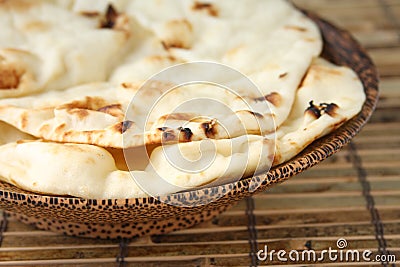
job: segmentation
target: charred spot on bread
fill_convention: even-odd
[[[125,132],[132,127],[133,123],[132,121],[126,120],[127,121],[123,121],[122,124],[122,128],[121,133],[124,133]]]
[[[210,120],[212,121],[202,123],[201,126],[201,127],[204,131],[205,135],[209,138],[213,138],[214,137],[216,133],[216,129],[214,128],[215,122],[216,124],[215,120]]]
[[[182,134],[183,132],[183,139],[186,141],[190,141],[193,135],[193,134],[190,128],[185,128],[179,127],[178,129]]]
[[[289,74],[286,72],[282,73],[279,75],[279,78],[283,78],[287,76]]]
[[[105,28],[112,29],[114,26],[116,22],[118,15],[118,13],[111,3],[109,4],[106,11],[105,16],[100,26],[101,28]]]
[[[321,103],[320,105],[322,108],[323,112],[331,116],[331,117],[335,117],[337,115],[337,111],[339,108],[339,106],[337,104],[333,103]]]
[[[163,132],[162,137],[162,141],[165,142],[171,141],[175,140],[175,135],[173,131],[171,130],[167,130]]]
[[[309,103],[309,107],[306,109],[305,113],[307,113],[317,119],[321,116],[321,111],[317,105],[314,105],[313,101],[312,99]]]
[[[160,128],[156,128],[160,131],[165,131],[170,128],[166,127],[158,127]]]
[[[328,114],[329,116],[333,117],[337,116],[337,111],[339,107],[337,104],[333,103],[320,103],[318,106],[313,103],[313,101],[310,101],[309,104],[310,105],[306,110],[308,113],[316,118],[318,118],[322,115],[324,114]]]
[[[122,134],[126,132],[127,130],[131,128],[134,123],[134,122],[127,120],[122,122],[121,122],[114,125],[114,129],[118,132]]]

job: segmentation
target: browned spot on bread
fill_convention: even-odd
[[[2,90],[17,89],[20,83],[21,76],[24,75],[22,71],[11,64],[1,64],[0,62],[0,90]]]
[[[95,159],[91,157],[87,157],[85,160],[85,163],[90,164],[95,164],[96,163]]]
[[[194,116],[193,114],[187,113],[170,113],[172,114],[167,114],[160,117],[159,120],[160,121],[174,120],[179,121],[191,121],[191,120]]]
[[[339,75],[343,75],[344,74],[340,71],[335,69],[327,69],[327,72],[330,74],[337,75],[341,76]]]
[[[173,48],[190,49],[193,39],[192,33],[193,29],[191,23],[186,19],[182,19],[178,20],[173,20],[169,21],[164,25],[165,27],[164,32],[164,36],[161,36],[161,43],[164,49],[167,50]]]
[[[36,1],[18,0],[4,0],[0,1],[0,8],[6,8],[11,10],[9,11],[16,11],[23,12],[27,11],[33,7],[41,4],[40,1]]]
[[[16,142],[17,144],[21,144],[33,142],[36,142],[38,140],[17,140]]]
[[[58,125],[55,130],[56,133],[63,132],[66,126],[66,125],[67,124],[63,123],[59,125]]]
[[[106,100],[100,97],[92,97],[86,96],[85,99],[79,100],[75,100],[69,103],[64,104],[57,107],[57,109],[84,109],[96,111],[102,107],[106,106],[107,105]]]
[[[315,42],[318,41],[314,38],[305,38],[304,40],[308,42]]]
[[[122,85],[122,87],[126,89],[130,88],[132,85],[131,83],[124,82],[120,84]]]
[[[97,110],[98,111],[102,112],[107,113],[111,110],[114,109],[121,109],[121,104],[112,104],[110,105],[109,105],[102,107]]]
[[[73,135],[73,132],[69,131],[65,131],[67,132],[63,132],[63,137],[65,138],[70,136]]]
[[[191,47],[186,45],[180,40],[176,39],[177,40],[161,41],[161,43],[162,45],[165,50],[169,50],[171,48],[175,48],[188,49]]]
[[[263,115],[257,112],[249,111],[251,110],[243,110],[246,112],[250,114],[255,117],[261,118],[265,117]]]
[[[106,11],[105,16],[105,17],[102,22],[101,20],[100,28],[108,28],[110,29],[114,28],[118,15],[118,13],[111,3],[109,4]]]
[[[68,109],[67,111],[69,114],[77,116],[78,118],[82,120],[83,119],[87,117],[88,115],[89,117],[89,111],[87,109],[75,108],[71,108],[73,109]]]
[[[99,12],[95,11],[81,11],[80,14],[87,17],[96,17],[100,15]]]
[[[333,75],[342,76],[343,74],[339,69],[335,69],[329,68],[325,66],[312,65],[307,72],[306,77],[311,76],[313,79],[318,80],[322,80],[323,78],[326,74]],[[305,78],[302,83],[303,84],[305,79],[306,80],[308,79],[306,78]]]
[[[331,104],[326,103],[322,103],[320,104],[321,106],[323,111],[332,117],[336,117],[338,115],[337,113],[338,108],[339,110],[339,106],[334,103],[329,103]]]
[[[265,96],[265,99],[269,102],[273,104],[274,106],[279,107],[281,103],[282,99],[282,98],[280,94],[276,92],[273,92]]]
[[[317,119],[321,116],[321,112],[318,106],[314,105],[313,101],[310,101],[309,103],[309,107],[306,109],[305,113],[310,115],[316,119]]]
[[[163,47],[165,50],[169,50],[170,47],[169,47],[165,41],[161,41],[161,43]]]
[[[29,31],[44,31],[48,30],[51,26],[50,24],[43,21],[38,20],[36,21],[31,21],[24,25],[24,30]]]
[[[26,128],[28,125],[28,111],[27,113],[26,111],[22,113],[21,116],[21,123],[20,127],[23,129],[27,129]]]
[[[282,156],[279,154],[275,153],[275,154],[273,158],[272,166],[276,166],[278,164],[282,161]]]
[[[286,72],[282,73],[279,75],[279,78],[283,78],[287,76],[288,73]]]
[[[123,113],[121,104],[113,104],[109,105],[99,108],[97,111],[105,113],[111,115],[115,117],[119,117],[124,116],[124,113]]]
[[[273,92],[269,94],[262,97],[254,98],[255,101],[262,101],[266,100],[275,106],[280,106],[282,99],[281,95],[280,94],[276,92]]]
[[[211,3],[203,2],[198,2],[196,1],[192,7],[192,10],[197,11],[206,11],[210,16],[217,17],[219,13],[218,9],[212,4]]]
[[[120,122],[118,123],[113,126],[113,130],[116,130],[114,131],[122,134],[123,132],[123,122]]]
[[[294,25],[287,25],[283,27],[286,29],[293,30],[301,32],[306,32],[307,30],[306,28]]]
[[[39,130],[40,133],[47,133],[49,132],[51,128],[50,129],[50,125],[46,124],[45,124],[41,126]]]
[[[121,83],[122,88],[124,89],[131,90],[135,90],[139,89],[142,85],[141,83],[136,83],[125,82]]]
[[[214,126],[216,123],[216,121],[214,120],[210,120],[212,121],[202,123],[201,126],[201,127],[204,131],[205,135],[209,138],[214,138],[217,132]]]
[[[325,73],[326,73],[334,75],[339,75],[339,76],[343,74],[339,69],[335,69],[326,67],[327,66],[323,66],[313,65],[315,66],[311,66],[309,71],[313,73],[318,79],[322,79],[319,77]]]

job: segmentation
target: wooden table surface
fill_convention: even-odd
[[[378,67],[381,77],[380,89],[381,95],[377,110],[371,120],[349,146],[319,165],[266,192],[245,200],[213,220],[189,229],[161,236],[148,237],[135,240],[109,241],[68,237],[49,232],[42,231],[3,216],[0,227],[0,266],[46,265],[71,266],[238,266],[284,264],[304,267],[314,262],[283,262],[276,259],[261,261],[253,254],[267,245],[269,249],[290,251],[312,249],[318,253],[330,247],[337,249],[337,239],[344,238],[347,242],[347,249],[370,250],[375,254],[394,255],[397,259],[396,263],[387,264],[383,262],[334,262],[325,259],[323,266],[394,266],[400,263],[400,0],[293,0],[298,6],[315,12],[338,26],[349,30],[366,48]]]

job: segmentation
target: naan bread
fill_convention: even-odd
[[[255,134],[264,135],[267,129],[273,128],[273,117],[268,116],[269,109],[266,103],[248,95],[245,99],[240,98],[234,92],[208,85],[190,85],[177,88],[170,93],[163,96],[164,87],[168,88],[173,85],[156,82],[143,89],[139,98],[135,94],[139,86],[115,86],[105,83],[96,83],[88,84],[62,91],[52,91],[38,95],[0,100],[0,119],[16,127],[22,131],[43,139],[61,142],[88,143],[106,147],[123,148],[152,144],[169,143],[176,141],[189,142],[208,138],[219,139],[232,138],[247,134]],[[135,97],[133,104],[129,107],[130,101]]]
[[[318,57],[322,48],[322,42],[317,26],[285,0],[237,0],[234,5],[227,0],[201,2],[192,0],[82,0],[50,1],[0,0],[0,77],[0,179],[27,190],[46,194],[65,195],[87,198],[129,198],[161,195],[229,182],[263,172],[292,158],[313,141],[335,129],[359,112],[365,99],[362,85],[354,72],[347,68],[335,66]],[[199,66],[210,63],[205,70],[197,71]],[[195,65],[181,64],[189,62],[209,62]],[[188,84],[193,81],[207,82],[199,84]],[[175,65],[179,67],[159,72]]]
[[[127,50],[132,44],[132,36],[135,32],[131,27],[133,23],[125,14],[120,14],[115,10],[106,8],[99,13],[74,12],[61,5],[57,5],[51,1],[37,0],[33,1],[25,0],[5,0],[0,2],[0,23],[1,27],[0,34],[0,98],[21,96],[45,90],[59,90],[83,83],[107,80],[114,67],[120,63]]]
[[[361,109],[366,97],[361,83],[355,72],[346,67],[340,67],[328,62],[322,58],[318,58],[313,61],[303,82],[296,95],[296,99],[290,115],[283,125],[277,131],[276,152],[274,161],[274,165],[282,163],[292,158],[315,140],[329,133],[357,114]]]
[[[124,198],[145,197],[150,193],[154,195],[163,195],[186,189],[194,188],[214,181],[218,179],[233,179],[267,170],[272,162],[274,145],[273,141],[265,139],[260,136],[250,135],[231,139],[221,140],[209,140],[211,147],[202,148],[202,141],[169,145],[155,148],[151,153],[150,162],[145,169],[128,171],[117,169],[115,160],[106,149],[91,145],[54,143],[41,141],[10,143],[0,147],[0,159],[6,159],[0,161],[0,179],[27,190],[46,194],[67,195],[80,197],[101,199],[108,198]],[[189,161],[182,164],[170,161],[177,159],[174,156],[177,151],[181,151],[181,155]],[[207,161],[212,159],[204,168],[200,157]],[[209,157],[209,153],[213,153],[213,157]],[[168,155],[173,157],[168,159]]]
[[[29,110],[30,103],[22,103],[29,99],[5,101],[0,104],[1,119],[35,136],[55,141],[85,143],[115,147],[126,147],[161,142],[161,137],[165,134],[170,138],[183,141],[189,134],[178,129],[190,118],[205,116],[211,118],[183,127],[190,129],[192,140],[232,138],[244,134],[263,134],[274,131],[286,118],[292,105],[296,89],[313,58],[320,53],[322,44],[318,29],[311,21],[285,1],[268,0],[262,1],[236,1],[234,9],[230,1],[218,1],[206,4],[196,1],[116,1],[112,3],[125,12],[119,14],[109,6],[106,16],[98,13],[107,6],[107,1],[86,2],[82,1],[72,1],[63,6],[45,1],[32,2],[22,10],[16,8],[24,2],[5,1],[2,5],[6,30],[0,36],[0,47],[12,47],[0,51],[3,55],[3,83],[6,90],[0,90],[0,97],[18,96],[40,90],[58,89],[85,82],[105,80],[114,66],[119,65],[113,72],[110,81],[114,84],[140,83],[164,68],[181,62],[196,61],[218,62],[234,68],[246,75],[259,87],[259,93],[250,95],[248,86],[236,77],[225,84],[252,105],[256,102],[269,101],[271,107],[255,113],[249,113],[241,102],[221,94],[214,94],[217,101],[228,102],[237,114],[223,114],[181,110],[180,113],[192,113],[179,118],[169,111],[162,113],[157,110],[150,123],[155,126],[138,142],[135,131],[133,140],[122,140],[121,134],[126,126],[144,119],[132,114],[135,118],[126,123],[121,117],[121,108],[129,99],[124,97],[123,102],[109,99],[109,90],[99,92],[72,90],[81,101],[98,97],[115,106],[102,109],[118,113],[118,119],[96,112],[84,102],[75,115],[80,118],[70,118],[65,109],[58,107],[59,99],[69,99],[70,90],[61,92],[51,106],[39,105],[49,110]],[[167,115],[173,127],[168,133],[157,131],[158,128],[172,128],[161,119]],[[167,81],[179,85],[187,76],[177,76]],[[224,72],[210,73],[212,79],[220,80],[225,76]],[[34,30],[25,30],[25,26],[31,24],[44,26]],[[225,130],[226,125],[243,125],[239,129]],[[45,94],[33,96],[38,99],[49,102]],[[124,63],[121,58],[129,49],[129,55]],[[10,16],[16,16],[16,23],[11,23]],[[46,122],[52,115],[57,122]],[[201,89],[204,95],[213,90]],[[189,92],[191,98],[199,96]],[[10,73],[18,74],[14,79]],[[103,16],[106,22],[98,20]],[[107,29],[98,28],[103,24]]]
[[[293,103],[295,92],[312,59],[320,54],[322,47],[322,42],[319,31],[314,23],[286,1],[268,0],[237,0],[233,6],[231,0],[215,1],[192,1],[182,0],[170,1],[154,0],[142,1],[130,1],[125,8],[127,14],[134,17],[142,27],[149,31],[142,42],[129,56],[125,63],[118,67],[114,72],[111,78],[112,82],[135,82],[139,80],[146,79],[168,66],[183,62],[204,61],[221,63],[238,70],[251,79],[258,87],[261,93],[271,104],[271,112],[275,117],[275,122],[278,127],[286,118]],[[243,89],[245,97],[247,88],[241,88],[240,84],[231,81],[230,87],[237,91]],[[224,73],[215,73],[215,75],[224,76]]]

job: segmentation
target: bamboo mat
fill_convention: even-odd
[[[398,262],[389,264],[382,262],[330,262],[326,259],[323,266],[394,266],[400,262],[400,0],[294,0],[299,7],[315,11],[323,17],[343,28],[350,30],[359,41],[365,46],[377,65],[381,76],[381,98],[374,116],[350,145],[337,154],[315,167],[266,192],[245,200],[213,220],[189,229],[161,236],[148,237],[135,240],[108,241],[68,237],[53,233],[38,230],[19,222],[3,216],[0,227],[0,266],[48,265],[69,266],[237,266],[284,264],[296,266],[306,266],[309,262],[284,262],[277,260],[257,260],[256,253],[267,245],[269,249],[281,250],[315,250],[318,254],[329,247],[337,248],[337,239],[346,238],[347,249],[370,250],[375,254],[395,255]]]

